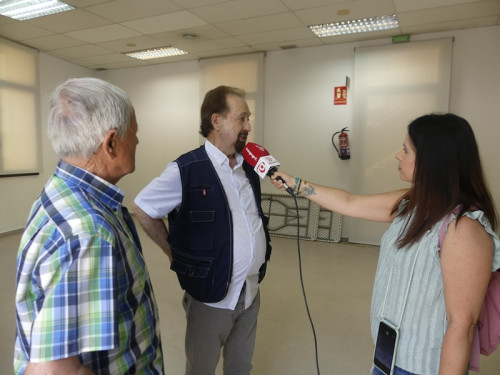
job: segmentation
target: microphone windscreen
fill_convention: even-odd
[[[271,177],[277,170],[277,167],[280,165],[278,161],[263,147],[255,143],[248,142],[242,151],[243,156],[245,161],[252,167],[253,167],[255,172],[263,179],[267,176]],[[294,196],[294,192],[285,182],[281,177],[277,178],[282,181],[285,189],[290,195]]]
[[[242,151],[242,154],[245,160],[250,166],[255,167],[260,158],[264,156],[268,156],[269,152],[263,147],[257,144],[252,142],[248,142]]]

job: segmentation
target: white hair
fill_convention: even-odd
[[[121,89],[103,80],[88,77],[70,79],[56,88],[52,94],[48,122],[48,135],[54,150],[58,158],[73,157],[88,159],[97,151],[107,132],[112,129],[116,129],[120,137],[124,138],[130,123],[130,117],[134,109],[126,93]]]

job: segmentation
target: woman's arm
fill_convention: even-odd
[[[465,374],[468,365],[474,331],[484,300],[491,273],[493,246],[492,238],[478,221],[464,217],[459,220],[457,226],[453,220],[448,228],[441,251],[441,265],[443,278],[445,302],[448,325],[445,335],[442,348],[439,375],[458,374]]]
[[[281,177],[285,181],[287,185],[294,189],[296,193],[307,198],[325,208],[343,215],[363,219],[381,222],[391,222],[394,218],[395,214],[391,213],[394,206],[407,191],[407,189],[399,190],[385,193],[369,195],[360,195],[352,194],[345,190],[319,185],[303,180],[299,180],[294,177],[283,172],[276,172],[271,178],[272,183],[279,189],[284,190],[282,182],[276,178]]]

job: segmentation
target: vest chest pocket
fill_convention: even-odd
[[[213,251],[215,230],[215,211],[190,211],[190,222],[188,227],[187,240],[187,247],[192,255],[198,255],[205,254]]]
[[[187,192],[192,196],[196,197],[196,196],[205,198],[212,194],[214,190],[214,186],[212,185],[189,185],[187,188]]]
[[[210,223],[214,221],[215,213],[215,211],[190,211],[191,222],[194,223]]]

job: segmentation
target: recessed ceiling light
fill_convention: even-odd
[[[126,53],[124,54],[134,58],[143,60],[159,58],[164,57],[177,56],[187,54],[187,52],[174,47],[164,47],[158,48],[145,50]]]
[[[57,0],[28,0],[24,1],[14,0],[7,0],[3,1],[0,1],[0,14],[17,20],[25,20],[44,16],[62,12],[71,10],[76,8],[72,6]]]
[[[344,35],[365,32],[369,32],[392,29],[397,28],[399,25],[396,15],[388,15],[384,16],[374,17],[339,22],[308,26],[311,30],[314,33],[319,37],[323,37],[339,35]]]

